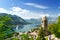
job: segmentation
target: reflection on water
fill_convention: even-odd
[[[30,24],[26,25],[23,25],[21,29],[21,25],[19,28],[18,26],[15,28],[18,28],[18,30],[16,29],[17,32],[25,32],[37,27],[37,24]]]

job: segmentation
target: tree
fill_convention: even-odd
[[[29,36],[26,34],[22,34],[21,36],[22,40],[29,40]]]
[[[51,33],[52,34],[56,34],[54,35],[58,38],[60,38],[60,15],[57,20],[57,23],[55,23],[49,24],[48,29]]]
[[[57,23],[60,24],[60,15],[57,19]]]
[[[38,40],[45,40],[44,36],[45,38],[45,34],[43,28],[41,26],[41,28],[38,35],[39,35],[37,39]]]
[[[13,38],[10,40],[20,40],[17,38]]]
[[[3,40],[6,38],[11,37],[13,33],[13,29],[10,27],[8,26],[11,26],[11,23],[8,22],[11,22],[12,19],[10,18],[6,15],[7,16],[0,16],[0,39]]]

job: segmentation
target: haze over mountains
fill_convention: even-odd
[[[42,20],[42,18],[37,19],[33,18],[29,19],[25,19],[26,21],[34,24],[34,23],[37,24],[41,24]],[[47,17],[48,23],[51,23],[56,21],[57,19],[58,18],[51,17]]]
[[[22,18],[18,16],[14,15],[12,15],[4,13],[0,13],[0,16],[9,16],[7,17],[12,18],[11,23],[18,25],[23,24],[24,25],[29,23],[27,22]]]
[[[10,18],[12,18],[12,21],[10,23],[14,24],[15,26],[11,27],[14,28],[15,32],[16,30],[16,26],[18,29],[18,32],[22,32],[30,30],[39,26],[39,24],[40,26],[42,22],[42,18],[37,19],[33,18],[29,19],[24,19],[16,15],[13,15],[4,13],[0,13],[0,16],[6,16],[6,15]],[[48,23],[52,23],[56,21],[57,18],[51,17],[47,17]],[[17,26],[18,24],[18,27]],[[24,29],[24,30],[23,31],[23,29]]]
[[[8,15],[8,17],[12,18],[11,24],[12,23],[16,25],[22,25],[20,24],[25,25],[30,23],[33,24],[41,24],[42,20],[42,18],[37,19],[33,18],[29,19],[24,19],[16,15],[12,15],[4,13],[0,13],[0,16],[3,16]],[[52,23],[52,22],[56,21],[57,18],[53,17],[47,17],[48,23]]]

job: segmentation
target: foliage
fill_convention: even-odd
[[[10,40],[20,40],[17,38],[13,38]]]
[[[40,36],[38,36],[36,40],[40,40]]]
[[[45,40],[44,36],[45,38],[45,34],[43,28],[41,26],[41,28],[38,35],[39,35],[38,39],[36,40]]]
[[[8,26],[12,26],[11,25],[9,22],[13,19],[9,18],[8,19],[8,15],[4,16],[0,16],[0,38],[1,40],[7,38],[7,37],[11,37],[13,33],[13,29]]]
[[[32,37],[30,38],[28,39],[30,40],[34,40],[34,38]]]
[[[26,34],[22,34],[21,36],[22,40],[29,40],[29,36]]]
[[[56,23],[49,24],[48,29],[51,33],[52,34],[56,34],[54,35],[58,38],[60,38],[60,16],[59,16]]]
[[[60,24],[60,15],[57,19],[57,23]]]

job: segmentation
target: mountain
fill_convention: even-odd
[[[12,18],[11,22],[9,22],[15,25],[25,25],[29,23],[27,22],[22,18],[18,16],[5,13],[0,13],[0,16],[9,16],[7,17]]]
[[[29,19],[25,19],[26,21],[31,23],[34,24],[41,24],[42,23],[42,19],[40,18],[38,19],[33,18]],[[49,24],[54,22],[58,19],[57,18],[51,17],[47,17],[47,18]]]
[[[47,17],[48,22],[49,24],[52,23],[56,22],[57,18],[55,17]]]
[[[32,18],[30,19],[26,19],[27,22],[34,24],[41,24],[41,19],[36,19]]]

